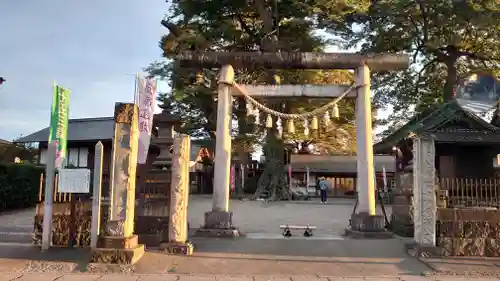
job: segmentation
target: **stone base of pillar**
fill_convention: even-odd
[[[438,257],[449,256],[449,254],[447,254],[445,250],[439,247],[420,245],[417,243],[407,243],[409,244],[405,244],[405,248],[408,254],[411,256],[418,258],[427,258]]]
[[[189,256],[193,254],[194,247],[192,243],[188,241],[184,243],[175,242],[171,242],[161,243],[160,248],[160,250],[169,254],[178,255],[187,255]]]
[[[238,237],[242,235],[238,229],[232,225],[232,212],[218,211],[210,211],[205,213],[205,222],[204,226],[197,230],[196,236],[209,237]]]
[[[351,215],[351,224],[350,228],[346,229],[346,236],[353,238],[389,238],[393,237],[393,233],[386,230],[385,225],[385,219],[383,215],[376,215],[372,216],[367,213],[360,213]]]
[[[145,249],[144,245],[138,243],[138,238],[136,234],[129,237],[111,236],[106,236],[99,239],[97,248],[92,249],[91,258],[91,262],[95,263],[118,264],[122,264],[131,265],[138,261],[144,254]]]

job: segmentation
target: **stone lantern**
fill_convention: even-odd
[[[158,136],[151,142],[160,148],[160,155],[156,159],[156,160],[153,164],[154,167],[159,168],[171,168],[171,148],[173,143],[173,139],[176,133],[176,129],[179,130],[181,123],[181,118],[177,116],[170,114],[164,107],[160,106],[164,110],[159,114],[155,114],[153,125],[158,128]]]
[[[136,232],[139,236],[139,241],[148,246],[159,246],[162,241],[168,241],[168,228],[170,201],[171,177],[171,150],[176,129],[180,127],[181,122],[180,118],[169,113],[169,111],[164,109],[161,114],[154,114],[153,125],[157,130],[155,136],[151,139],[150,151],[154,147],[155,153],[148,154],[148,166],[146,168],[144,180],[142,182],[141,191],[137,194],[138,202],[136,221]]]

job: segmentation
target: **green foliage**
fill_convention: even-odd
[[[2,143],[0,143],[0,163],[13,163],[16,157],[20,158],[24,162],[32,162],[30,163],[36,162],[37,149],[27,144]]]
[[[40,176],[43,172],[43,167],[27,164],[0,164],[0,211],[12,210],[22,208],[35,206],[37,200],[37,196],[39,191],[40,181]]]
[[[173,1],[166,19],[162,23],[170,32],[162,38],[159,44],[165,58],[171,58],[181,51],[256,52],[260,51],[273,52],[321,52],[331,41],[317,34],[318,29],[327,28],[344,16],[357,12],[364,12],[369,6],[370,1],[320,0],[309,1],[295,0],[268,1],[262,0],[187,0],[183,1]],[[165,64],[159,63],[152,65],[149,73],[168,77],[173,92],[160,98],[169,110],[182,116],[186,123],[183,130],[195,137],[215,138],[216,118],[216,104],[213,99],[216,93],[216,69],[182,69],[174,61]],[[271,198],[277,199],[287,197],[283,189],[286,184],[283,163],[284,143],[292,141],[307,141],[305,136],[297,134],[280,139],[276,138],[276,128],[271,128],[266,135],[266,171],[259,182],[259,190],[269,189]],[[262,68],[260,69],[237,69],[235,75],[237,82],[241,84],[269,84],[279,78],[281,84],[298,84],[311,83],[315,80],[342,80],[347,74],[338,72],[326,73],[311,71],[294,71],[288,70],[278,71]],[[244,159],[243,152],[251,152],[257,142],[263,139],[265,129],[261,126],[251,126],[247,117],[244,98],[236,98],[233,104],[233,119],[238,122],[233,131],[235,151]],[[318,104],[304,99],[271,99],[259,101],[277,111],[289,113],[299,111],[309,111]],[[336,137],[324,137],[321,142],[337,141]],[[335,149],[336,145],[327,145],[328,149]],[[343,127],[348,121],[336,124]],[[316,138],[315,145],[321,141]],[[276,190],[277,186],[283,190]]]
[[[500,6],[496,0],[462,1],[443,0],[439,1],[407,0],[379,0],[374,2],[366,12],[359,12],[346,15],[336,23],[329,27],[330,32],[342,35],[348,46],[360,46],[363,52],[396,52],[409,54],[412,58],[410,70],[405,71],[376,74],[373,83],[376,105],[382,108],[393,107],[394,113],[384,123],[390,125],[394,129],[400,123],[408,118],[412,109],[419,112],[433,105],[453,98],[453,90],[461,76],[467,72],[477,70],[498,70],[500,65]]]
[[[172,4],[169,16],[163,23],[170,32],[161,39],[160,46],[164,52],[164,57],[169,58],[181,51],[191,50],[230,51],[258,51],[264,48],[266,37],[265,23],[258,7],[263,1],[252,3],[245,1],[202,1],[190,0]],[[183,131],[194,137],[215,138],[216,116],[216,70],[204,69],[181,69],[173,62],[152,64],[149,69],[150,73],[169,78],[172,93],[161,95],[161,100],[169,111],[182,116],[185,123]],[[331,41],[315,34],[316,29],[325,27],[327,23],[340,15],[347,14],[368,8],[367,1],[312,1],[308,2],[289,0],[284,2],[280,1],[276,8],[269,4],[265,3],[268,11],[277,16],[279,27],[275,33],[277,49],[283,51],[321,51]],[[280,77],[281,84],[324,83],[339,83],[350,84],[353,75],[346,71],[269,71],[265,69],[243,70],[239,69],[236,74],[237,83],[246,84],[266,84],[270,75]],[[233,146],[244,146],[246,151],[251,152],[263,136],[265,128],[251,125],[246,117],[245,99],[237,98],[234,103],[233,117],[237,122],[233,134]],[[293,99],[279,102],[285,106],[288,112],[307,111],[328,102],[324,100],[318,101]],[[339,136],[333,137],[328,133],[322,133],[316,143],[337,141]],[[302,141],[308,138],[294,133],[295,141],[287,137],[286,142]],[[260,100],[270,106],[270,100]],[[327,143],[325,147],[338,147]],[[349,122],[352,116],[345,116]],[[332,126],[327,132],[334,131]],[[337,125],[343,126],[347,121]]]

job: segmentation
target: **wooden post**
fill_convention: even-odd
[[[174,138],[174,150],[172,160],[172,174],[170,198],[170,208],[168,242],[161,244],[160,249],[169,253],[173,254],[192,255],[193,251],[193,245],[187,240],[188,236],[187,217],[187,213],[189,190],[189,173],[190,151],[190,137],[186,135],[179,135]]]
[[[241,174],[241,191],[244,192],[245,182],[245,166],[242,164],[240,164]]]
[[[306,166],[306,191],[309,196],[309,187],[310,175],[310,171],[308,166]]]
[[[43,234],[41,250],[45,251],[49,249],[52,243],[52,221],[53,199],[55,169],[56,150],[57,146],[55,142],[52,142],[48,145],[47,156],[46,170],[45,174],[46,176],[45,185],[44,206],[43,229]]]
[[[96,249],[98,240],[100,228],[100,222],[101,200],[102,176],[103,154],[103,144],[99,141],[95,146],[94,170],[93,179],[93,191],[92,212],[91,235],[91,247]]]

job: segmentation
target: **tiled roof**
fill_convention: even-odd
[[[102,140],[111,140],[113,136],[114,121],[113,117],[102,117],[98,118],[92,118],[70,119],[68,121],[68,135],[67,140],[70,141]],[[48,141],[49,135],[49,127],[47,127],[15,141],[19,143],[38,142]]]
[[[406,138],[411,134],[421,135],[423,134],[431,136],[438,142],[474,142],[478,141],[489,142],[500,142],[500,128],[489,123],[477,116],[461,108],[455,100],[446,103],[427,110],[417,115],[399,129],[380,142],[374,145],[374,151],[379,152],[390,149],[400,141]],[[457,120],[464,120],[470,127],[468,128],[450,128],[449,124]]]

